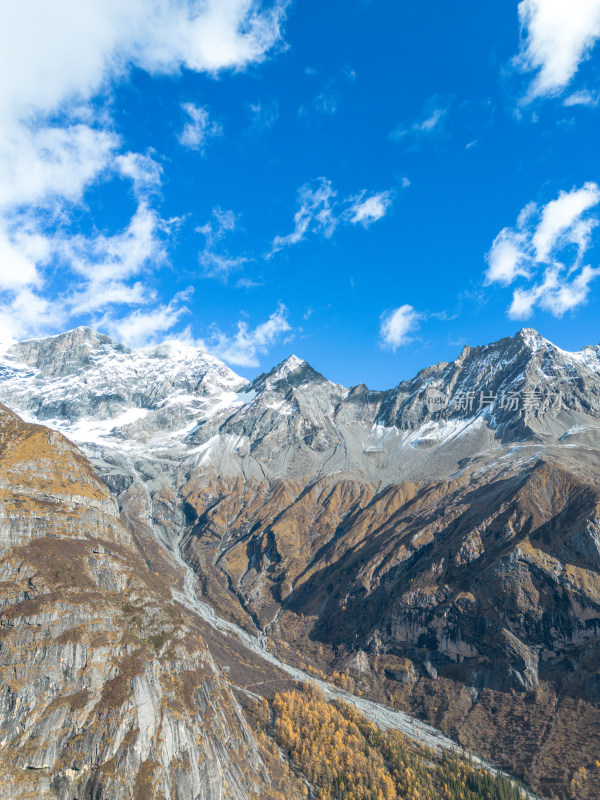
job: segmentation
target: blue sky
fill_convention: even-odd
[[[348,385],[364,382],[375,389],[389,387],[431,363],[455,358],[464,344],[484,344],[530,325],[567,350],[598,342],[600,178],[598,150],[600,0],[526,0],[516,3],[362,0],[258,3],[248,0],[80,2],[35,0],[0,7],[0,341],[51,334],[85,323],[136,346],[175,337],[201,343],[245,376],[252,376],[295,351],[331,379]]]

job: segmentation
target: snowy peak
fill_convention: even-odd
[[[288,357],[288,358],[281,362],[278,368],[281,372],[285,372],[289,374],[296,372],[305,368],[309,366],[306,361],[293,354]]]
[[[593,369],[597,369],[597,358],[600,351],[600,345],[587,345],[579,351],[567,351],[563,350],[532,328],[523,328],[513,337],[507,337],[483,347],[467,348],[471,354],[481,354],[485,357],[489,355],[497,354],[500,362],[505,363],[519,359],[529,362],[540,363],[545,360],[552,360],[562,364],[570,363],[574,365],[588,362]]]
[[[455,363],[463,363],[481,356],[486,357],[491,354],[499,354],[504,357],[509,353],[533,354],[541,350],[556,349],[554,345],[533,328],[523,328],[513,337],[506,337],[486,345],[473,346],[465,345]]]
[[[248,383],[215,357],[194,345],[174,340],[143,348],[133,349],[89,328],[82,327],[50,338],[24,341],[10,347],[4,354],[4,361],[15,367],[26,365],[36,370],[44,377],[63,377],[79,375],[84,384],[92,384],[95,389],[128,383],[131,389],[160,395],[160,386],[191,392],[202,390],[208,394],[240,387]]]
[[[169,342],[156,346],[132,350],[88,328],[79,328],[58,336],[19,343],[11,347],[0,360],[0,396],[5,403],[31,419],[41,421],[59,429],[76,442],[106,444],[116,439],[129,445],[142,444],[147,449],[170,447],[174,439],[178,442],[196,425],[231,404],[240,404],[236,393],[248,383],[220,361],[203,350],[187,343]]]
[[[295,355],[291,355],[272,369],[270,372],[262,374],[256,378],[253,384],[254,391],[272,390],[286,393],[291,388],[297,388],[303,385],[314,383],[330,383],[324,376],[315,370],[305,361]]]
[[[70,331],[43,339],[35,339],[23,341],[13,345],[7,349],[5,355],[10,359],[40,370],[43,375],[60,376],[71,374],[91,363],[91,353],[113,345],[111,338],[88,327],[79,327]],[[116,349],[125,353],[128,349],[123,345],[117,345]]]
[[[600,421],[600,347],[587,347],[577,353],[564,352],[531,328],[525,328],[515,335],[484,346],[464,348],[455,362],[443,362],[423,370],[414,378],[383,394],[377,422],[387,427],[414,430],[432,421],[439,425],[479,419],[496,436],[505,441],[520,441],[526,439],[558,440],[575,426],[598,428]]]
[[[521,340],[525,346],[533,352],[535,352],[541,348],[546,347],[554,347],[554,345],[548,340],[543,337],[539,332],[532,328],[523,328],[517,333],[515,338]]]
[[[568,352],[559,348],[532,328],[524,328],[513,337],[506,337],[489,345],[476,347],[466,346],[453,364],[440,364],[429,370],[439,373],[442,368],[452,372],[459,372],[473,383],[482,376],[488,377],[490,372],[495,372],[495,380],[505,384],[541,383],[545,385],[564,378],[567,372],[572,374],[581,370],[590,371],[589,377],[593,380],[599,370],[600,346],[587,346],[577,352]],[[429,371],[420,372],[418,377],[426,375]],[[478,388],[473,385],[465,388]]]

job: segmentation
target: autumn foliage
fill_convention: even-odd
[[[276,695],[273,702],[275,739],[294,765],[306,778],[314,789],[316,800],[523,800],[524,793],[508,779],[477,768],[468,760],[447,757],[417,746],[397,731],[381,731],[352,706],[339,701],[330,703],[319,689],[311,687],[302,691],[292,691]]]

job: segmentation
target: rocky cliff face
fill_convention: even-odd
[[[289,647],[288,656],[307,654],[325,670],[347,667],[366,680],[365,691],[386,691],[486,752],[527,774],[537,766],[552,775],[552,791],[568,782],[549,754],[564,748],[565,775],[573,771],[583,753],[591,762],[600,691],[597,675],[600,606],[600,347],[567,354],[530,329],[485,347],[465,348],[455,363],[434,365],[385,393],[335,385],[294,355],[249,384],[200,351],[173,346],[131,352],[84,328],[59,337],[15,346],[0,359],[0,395],[32,418],[46,418],[81,444],[112,491],[129,526],[184,557],[196,570],[204,596],[222,614]],[[538,707],[540,726],[534,736],[515,711],[540,693],[548,700]],[[591,715],[585,728],[572,727],[573,703],[582,703],[581,715]],[[580,796],[592,798],[600,786],[600,776]]]
[[[0,797],[10,800],[47,797],[116,800],[123,798],[274,797],[266,767],[238,705],[199,635],[193,616],[172,600],[171,588],[181,582],[181,574],[138,524],[137,540],[121,521],[116,503],[77,448],[56,432],[24,422],[0,405]]]

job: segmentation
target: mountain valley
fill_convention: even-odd
[[[269,753],[260,747],[223,672],[270,700],[291,687],[291,677],[223,638],[193,614],[194,597],[259,641],[279,661],[433,725],[461,746],[521,778],[542,797],[596,798],[600,793],[600,768],[596,763],[600,730],[600,346],[567,354],[530,329],[484,347],[466,347],[455,362],[434,365],[385,392],[333,384],[295,355],[249,383],[204,351],[177,342],[133,351],[85,327],[58,336],[18,343],[0,355],[0,401],[27,420],[2,410],[5,455],[2,464],[3,603],[12,622],[3,626],[2,654],[40,647],[40,657],[18,667],[5,662],[3,707],[12,721],[3,741],[19,742],[5,780],[15,780],[24,766],[35,793],[51,760],[76,740],[81,751],[108,760],[99,742],[112,741],[110,757],[136,767],[152,762],[153,780],[165,797],[224,791],[234,797],[301,791],[293,769],[274,782]],[[62,704],[25,732],[21,721],[49,693],[78,696],[79,716],[67,715]],[[80,764],[52,777],[60,798],[82,788],[98,764],[82,754]],[[114,706],[100,702],[110,683],[131,699],[131,715],[119,723]],[[196,705],[212,706],[215,722],[199,731]],[[191,769],[210,752],[216,765],[208,778]],[[189,695],[189,680],[194,680],[193,700],[176,712],[168,709]],[[81,678],[81,641],[92,677]],[[47,689],[46,664],[52,665],[54,690]],[[193,599],[190,608],[178,603],[174,591]],[[154,709],[142,726],[139,707]],[[109,607],[98,590],[111,593]],[[134,781],[117,791],[134,792]]]

